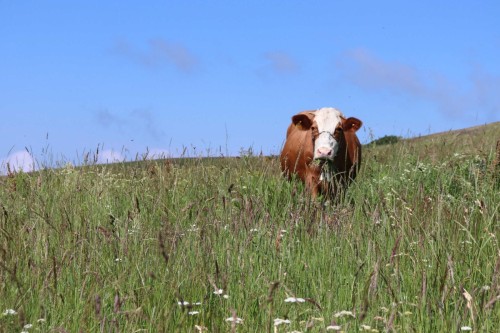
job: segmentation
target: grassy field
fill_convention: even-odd
[[[361,173],[343,201],[334,204],[308,199],[301,184],[283,180],[276,157],[206,158],[168,160],[42,170],[33,174],[19,173],[0,178],[0,332],[346,332],[369,331],[417,332],[500,332],[500,167],[496,147],[500,131],[500,122],[476,129],[403,141],[393,145],[365,149]]]

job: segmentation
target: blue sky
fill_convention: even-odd
[[[363,143],[385,135],[415,136],[500,121],[500,1],[187,1],[26,1],[0,0],[0,172],[5,173],[6,162],[12,165],[32,164],[52,166],[66,162],[81,163],[85,154],[100,149],[100,161],[130,159],[145,153],[178,156],[186,147],[188,154],[239,155],[241,148],[269,154],[279,154],[291,116],[300,111],[327,106],[339,108],[347,116],[354,116],[364,121],[359,136]]]

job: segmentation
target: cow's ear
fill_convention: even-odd
[[[311,127],[313,123],[313,116],[307,113],[300,113],[298,114],[293,116],[292,119],[293,124],[299,129],[302,130],[309,130]]]
[[[342,126],[344,131],[347,131],[352,130],[355,132],[360,129],[362,125],[362,121],[359,120],[359,119],[352,117],[349,118],[344,120]]]

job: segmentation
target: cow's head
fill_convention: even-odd
[[[302,112],[292,117],[292,121],[299,130],[311,131],[312,135],[314,151],[313,152],[313,158],[316,160],[333,160],[337,153],[339,148],[339,144],[343,135],[343,131],[356,131],[361,127],[362,123],[359,119],[353,117],[346,119],[341,112],[333,108],[322,108],[316,111],[310,111]]]

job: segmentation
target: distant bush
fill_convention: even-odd
[[[402,138],[402,137],[391,135],[387,135],[383,137],[372,141],[367,145],[370,146],[377,146],[382,145],[393,144],[399,142]]]

